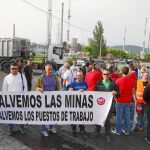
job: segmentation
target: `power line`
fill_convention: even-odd
[[[64,20],[63,21],[64,23],[69,24],[71,24],[69,25],[75,28],[77,28],[81,30],[92,34],[92,32],[86,29],[76,25],[70,23]],[[30,2],[26,0],[21,0],[24,2],[37,9],[44,13],[48,14],[48,12],[44,10]],[[60,21],[62,19],[56,16],[52,15],[52,17]]]

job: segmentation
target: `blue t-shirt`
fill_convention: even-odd
[[[56,80],[54,76],[50,76],[44,75],[43,80],[44,78],[44,91],[55,91],[56,89]]]
[[[87,86],[88,87],[86,82],[84,81],[79,82],[75,81],[73,81],[70,85],[69,89],[70,88],[73,88],[74,91],[77,91],[81,89],[86,90],[87,90]]]

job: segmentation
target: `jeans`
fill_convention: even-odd
[[[83,125],[79,125],[80,131],[85,131],[85,126]],[[77,127],[75,126],[77,125],[71,125],[72,131],[74,131],[75,132]]]
[[[147,108],[147,140],[150,141],[150,105],[148,103]]]
[[[120,134],[122,129],[122,120],[124,116],[124,128],[125,132],[126,132],[128,133],[130,129],[130,103],[122,103],[116,102],[116,132]]]
[[[105,133],[106,135],[110,135],[111,124],[110,120],[111,118],[111,109],[106,119],[105,126]],[[96,133],[100,133],[101,127],[100,125],[96,125],[95,132]]]
[[[134,121],[133,128],[144,128],[145,118],[145,109],[146,105],[145,104],[141,104],[142,108],[142,112],[141,113],[137,113],[136,111],[136,107],[135,106],[134,115]],[[136,105],[136,104],[135,103],[135,105]]]
[[[46,131],[47,133],[49,128],[50,129],[53,128],[53,125],[41,125],[40,127],[40,131],[42,132]]]

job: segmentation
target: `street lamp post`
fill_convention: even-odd
[[[100,60],[102,56],[101,56],[102,44],[102,35],[101,33],[100,39],[100,43],[99,56]]]

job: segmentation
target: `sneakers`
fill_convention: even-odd
[[[122,131],[126,136],[130,135],[130,133],[125,131],[123,128]]]
[[[137,127],[133,128],[132,127],[132,131],[137,131],[141,130]]]
[[[142,126],[139,130],[142,132],[144,132],[144,128],[143,130]]]
[[[147,139],[147,137],[145,137],[145,142],[148,144],[150,144],[150,140]]]
[[[86,134],[86,131],[84,130],[80,130],[81,135],[82,134]]]
[[[48,135],[47,131],[41,131],[42,135],[46,137],[48,136]]]
[[[57,132],[55,127],[51,127],[53,128],[49,128],[48,130],[53,133],[56,134]]]
[[[106,141],[107,143],[111,143],[111,139],[110,135],[107,135],[106,137]]]
[[[21,134],[25,134],[26,132],[24,127],[20,127],[20,130]]]
[[[13,133],[13,128],[9,128],[9,135],[11,136]]]
[[[120,136],[121,134],[116,132],[116,129],[112,130],[112,133],[117,135]]]

